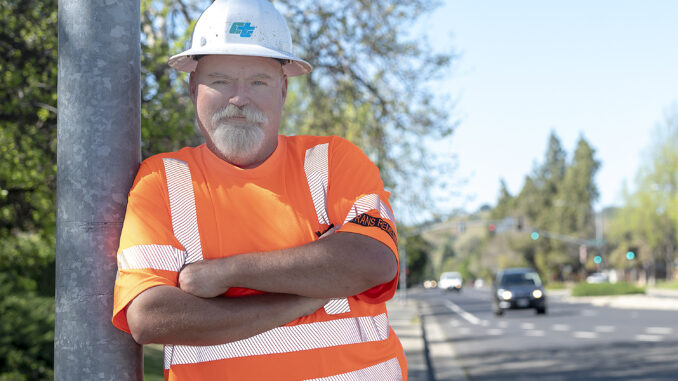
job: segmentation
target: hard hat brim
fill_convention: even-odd
[[[290,54],[257,45],[245,44],[231,44],[227,50],[221,49],[204,49],[206,48],[189,49],[170,58],[168,62],[169,66],[175,69],[189,73],[195,71],[197,63],[193,56],[206,55],[234,55],[243,56],[266,57],[291,61],[283,66],[284,73],[288,76],[297,76],[306,74],[312,72],[312,66],[307,62]]]

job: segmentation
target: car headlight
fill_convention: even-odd
[[[541,290],[537,289],[535,289],[534,291],[533,289],[532,296],[536,299],[538,299],[542,297],[543,296],[543,292]]]
[[[513,296],[511,291],[502,289],[499,289],[498,291],[498,295],[500,299],[506,300],[510,300],[512,297]]]

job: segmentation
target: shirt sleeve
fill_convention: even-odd
[[[114,308],[112,321],[115,327],[130,333],[126,316],[126,308],[133,299],[147,289],[161,285],[177,286],[178,274],[185,261],[185,250],[173,235],[164,167],[161,159],[150,158],[142,163],[129,194],[127,208],[122,230],[117,258],[118,270],[114,291]]]
[[[329,165],[328,203],[327,207],[330,220],[335,226],[341,225],[337,232],[347,232],[356,233],[368,236],[381,242],[390,248],[398,262],[398,240],[394,214],[388,201],[390,193],[385,191],[378,169],[362,151],[348,140],[334,136],[330,144]],[[357,297],[371,303],[378,303],[391,299],[397,288],[398,273],[393,280],[365,291]]]

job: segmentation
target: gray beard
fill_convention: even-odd
[[[238,126],[225,122],[221,122],[214,126],[215,128],[212,138],[214,145],[225,158],[230,162],[237,164],[247,162],[255,158],[257,154],[263,146],[264,138],[264,133],[261,127],[257,124],[239,125]]]
[[[211,139],[217,150],[230,162],[237,165],[247,164],[256,158],[264,143],[265,135],[261,125],[267,123],[267,118],[262,112],[251,106],[247,106],[240,108],[230,104],[221,109],[212,116],[211,124],[213,128]],[[246,121],[233,121],[228,118],[238,116],[244,116]]]

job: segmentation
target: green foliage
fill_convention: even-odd
[[[546,289],[549,290],[562,290],[567,289],[567,285],[565,283],[559,282],[550,282],[546,284]]]
[[[339,134],[352,140],[367,152],[380,168],[385,182],[389,188],[394,189],[394,197],[407,201],[417,207],[430,206],[425,189],[418,187],[416,192],[410,191],[412,183],[430,184],[440,174],[424,144],[425,138],[436,138],[452,133],[453,125],[448,120],[448,105],[434,103],[428,80],[448,67],[452,59],[451,53],[435,54],[426,41],[412,39],[409,29],[424,15],[433,11],[439,3],[421,0],[396,1],[390,0],[337,2],[329,0],[296,1],[283,0],[275,2],[285,11],[298,54],[314,65],[314,70],[310,75],[297,79],[292,89],[293,97],[288,105],[283,131],[288,133]]]
[[[47,380],[53,378],[52,366],[54,359],[53,353],[54,339],[53,331],[54,321],[54,297],[39,296],[34,292],[17,292],[12,289],[7,274],[0,274],[0,316],[2,316],[0,323],[0,379],[25,380]]]
[[[675,281],[661,281],[656,283],[654,287],[660,289],[667,289],[678,290],[678,280],[673,280]]]
[[[428,273],[430,252],[432,248],[431,244],[424,239],[421,235],[414,236],[405,238],[405,243],[407,266],[408,271],[407,278],[407,287],[409,287],[422,284],[425,279],[430,278]]]
[[[502,219],[511,215],[511,213],[515,211],[515,206],[516,198],[511,195],[506,184],[505,180],[502,178],[500,182],[500,191],[498,200],[496,206],[491,210],[490,215],[493,220]]]
[[[593,205],[599,195],[594,179],[600,164],[595,157],[595,151],[584,138],[580,137],[571,161],[567,161],[567,155],[555,133],[551,133],[544,163],[537,167],[531,176],[527,177],[515,203],[516,207],[513,213],[525,217],[526,225],[534,229],[585,241],[595,237],[595,216]],[[576,270],[580,268],[578,257],[578,246],[565,241],[542,237],[538,240],[529,242],[526,238],[514,241],[514,247],[522,251],[527,262],[533,265],[543,274],[548,274],[547,279],[555,278],[560,279],[564,276],[562,269],[568,267]]]
[[[141,93],[142,97],[141,114],[142,153],[144,158],[160,152],[174,151],[186,146],[194,146],[202,143],[202,137],[194,121],[193,106],[188,94],[187,75],[173,70],[166,63],[170,56],[179,52],[190,35],[191,31],[191,15],[197,13],[198,9],[195,5],[182,2],[163,2],[146,0],[141,2],[142,53],[141,58]]]
[[[164,358],[162,345],[152,344],[150,345],[145,345],[143,349],[144,363],[144,381],[164,381]]]
[[[597,284],[579,283],[572,289],[571,296],[597,296],[616,295],[639,294],[644,294],[645,292],[644,288],[638,287],[632,284],[620,282],[621,283],[603,283]]]
[[[57,0],[25,1],[0,1],[0,134],[0,257],[0,371],[0,380],[39,380],[52,378],[53,356],[55,232],[56,147]]]
[[[641,266],[654,278],[657,267],[667,268],[666,277],[671,280],[673,266],[678,248],[678,147],[675,143],[678,139],[678,104],[668,110],[662,124],[658,125],[653,134],[653,140],[648,150],[646,158],[637,174],[637,188],[633,191],[625,190],[624,205],[615,215],[610,225],[610,239],[614,246],[611,258],[617,267]],[[637,260],[632,262],[625,260],[625,254],[629,247],[638,247]]]

